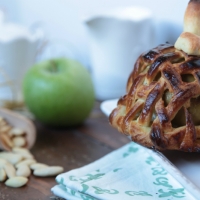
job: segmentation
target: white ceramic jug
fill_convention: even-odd
[[[96,93],[96,99],[103,100],[115,98],[119,98],[120,96],[125,94],[126,84],[129,75],[133,68],[135,62],[137,58],[142,52],[151,48],[154,44],[154,29],[151,11],[145,8],[137,7],[130,7],[126,8],[119,8],[107,11],[98,15],[92,16],[86,19],[85,22],[88,28],[89,41],[90,45],[91,71]]]
[[[2,23],[0,26],[0,102],[2,107],[5,102],[19,104],[23,103],[22,90],[22,82],[24,75],[30,66],[31,67],[35,63],[35,59],[40,45],[43,39],[43,34],[42,30],[38,29],[33,32],[26,28],[22,26],[10,23]]]
[[[0,23],[1,25],[4,21],[5,15],[4,17],[4,13],[1,9],[0,11]]]

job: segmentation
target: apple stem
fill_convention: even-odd
[[[51,60],[51,66],[50,71],[53,72],[53,73],[58,71],[58,69],[57,65],[55,61]]]

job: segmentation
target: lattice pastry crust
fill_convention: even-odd
[[[200,152],[200,57],[196,56],[190,56],[182,51],[174,48],[174,46],[167,44],[159,46],[140,56],[137,61],[127,83],[127,94],[119,99],[117,107],[111,112],[109,119],[110,123],[121,132],[127,135],[131,136],[132,140],[144,146],[161,150],[169,149],[172,150],[178,150],[192,152]]]

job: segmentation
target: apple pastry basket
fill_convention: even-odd
[[[191,56],[169,44],[163,44],[141,55],[136,62],[133,70],[127,82],[127,91],[126,95],[120,98],[117,106],[110,115],[109,120],[111,124],[121,132],[127,135],[131,136],[132,140],[144,146],[161,150],[169,149],[172,150],[178,150],[190,152],[200,152],[200,57],[196,56]]]

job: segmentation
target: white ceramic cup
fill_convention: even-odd
[[[153,47],[154,43],[154,28],[151,11],[145,8],[137,7],[129,7],[127,8],[122,8],[110,10],[88,18],[85,21],[88,28],[90,48],[91,68],[91,72],[94,84],[97,99],[102,100],[117,98],[125,94],[126,89],[126,85],[129,75],[133,69],[134,64],[139,55],[143,52]]]
[[[39,49],[38,49],[43,39],[43,35],[42,31],[38,29],[34,33],[24,27],[14,24],[8,23],[4,23],[0,25],[0,102],[2,107],[6,103],[13,103],[19,105],[23,103],[22,90],[22,84],[23,78],[28,68],[32,66],[35,62],[36,56]]]

